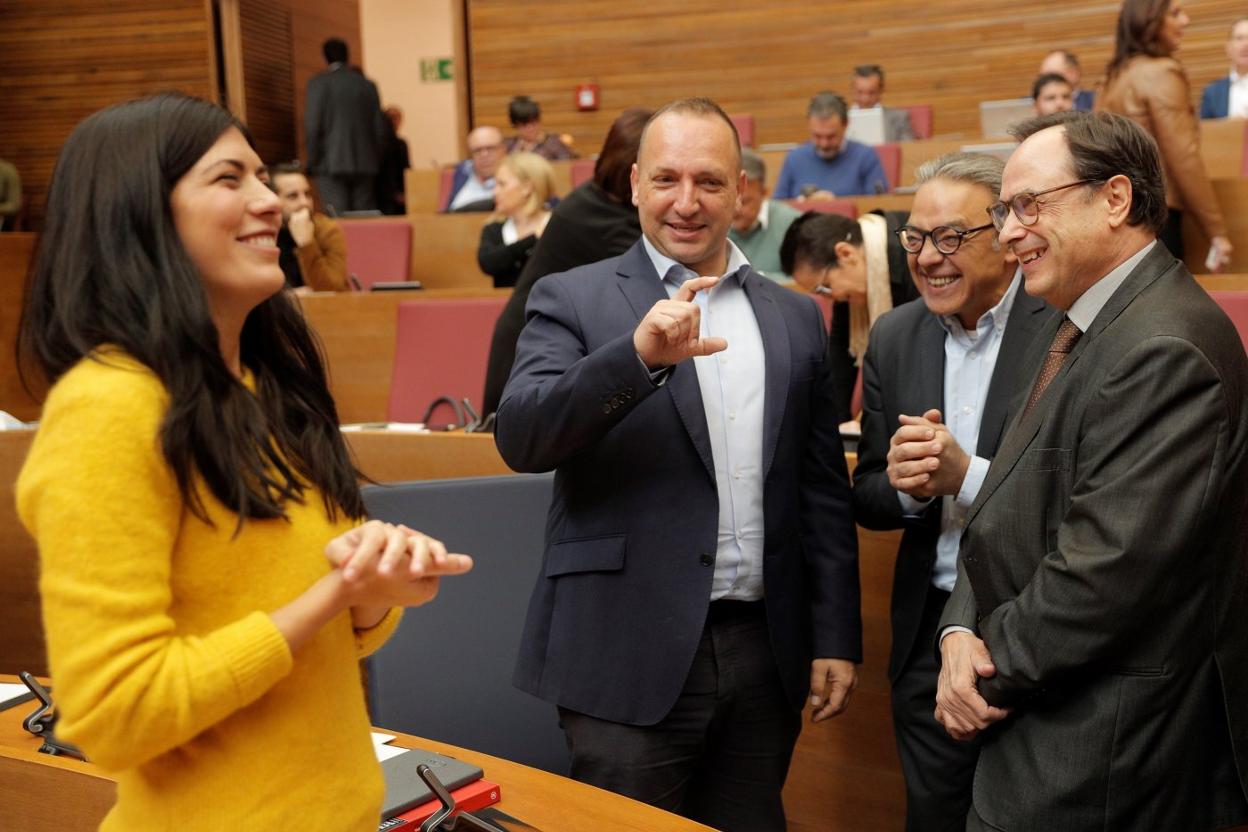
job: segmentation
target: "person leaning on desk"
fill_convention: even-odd
[[[214,104],[178,95],[163,95],[108,108],[80,123],[64,146],[54,176],[21,335],[22,350],[53,384],[17,490],[19,514],[39,545],[46,644],[60,712],[58,735],[117,778],[117,801],[101,825],[104,830],[264,829],[298,818],[303,828],[374,831],[379,820],[384,785],[372,745],[357,661],[382,643],[397,624],[398,607],[424,604],[436,594],[439,575],[465,572],[472,561],[409,529],[364,519],[358,479],[338,429],[336,413],[310,333],[286,292],[275,241],[280,222],[279,200],[260,180],[263,169],[244,127]]]

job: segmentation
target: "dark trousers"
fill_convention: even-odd
[[[786,825],[781,793],[801,723],[801,714],[788,703],[770,647],[763,603],[714,602],[688,678],[671,712],[655,726],[634,726],[611,722],[560,708],[560,720],[569,746],[572,778],[657,806],[726,832],[784,832]]]
[[[935,700],[939,669],[934,650],[937,626],[949,593],[929,586],[918,634],[906,663],[892,686],[893,723],[907,791],[906,832],[960,832],[965,828],[971,803],[973,778],[980,745],[978,739],[968,743],[955,741],[934,718]]]
[[[375,174],[318,174],[315,179],[321,201],[330,216],[340,215],[348,211],[376,210]]]

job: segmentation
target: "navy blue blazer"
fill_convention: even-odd
[[[1200,119],[1208,119],[1227,118],[1229,111],[1230,77],[1225,76],[1208,84],[1203,90],[1200,111]]]
[[[664,386],[655,388],[633,349],[633,332],[644,314],[667,294],[640,241],[623,255],[541,279],[532,290],[515,363],[497,414],[496,441],[503,458],[517,471],[556,471],[542,568],[530,601],[514,681],[519,688],[576,711],[612,721],[641,725],[655,724],[669,712],[686,680],[707,614],[717,542],[718,500],[708,430],[696,373],[688,361],[674,367]],[[825,337],[821,316],[813,301],[750,271],[743,284],[762,334],[766,366],[764,421],[764,585],[772,651],[793,707],[800,710],[808,694],[811,657],[861,659],[858,562],[847,472],[824,361]]]

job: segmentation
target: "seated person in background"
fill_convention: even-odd
[[[11,229],[22,204],[22,193],[21,180],[16,166],[0,158],[0,230]]]
[[[1065,76],[1055,73],[1039,75],[1033,83],[1032,94],[1034,111],[1036,115],[1047,115],[1057,112],[1068,111],[1074,109],[1073,94],[1073,88]]]
[[[525,322],[525,311],[530,289],[543,277],[620,254],[628,250],[642,235],[637,209],[632,205],[631,169],[637,158],[641,133],[651,114],[649,110],[634,108],[622,111],[609,129],[595,164],[593,179],[572,190],[554,209],[547,228],[526,264],[496,324],[492,337],[482,407],[483,415],[495,412],[514,363],[517,340]]]
[[[1095,95],[1091,90],[1080,89],[1081,77],[1081,69],[1078,59],[1073,53],[1066,50],[1053,50],[1043,60],[1038,71],[1038,75],[1057,74],[1061,75],[1069,81],[1072,89],[1073,110],[1090,111],[1093,107]]]
[[[409,148],[407,141],[398,135],[403,116],[401,109],[395,105],[385,108],[386,124],[385,139],[383,143],[381,163],[377,178],[378,206],[382,213],[388,215],[399,215],[405,213],[406,202],[405,195],[405,172],[410,166]]]
[[[342,230],[334,220],[315,210],[312,185],[297,163],[283,163],[269,169],[269,185],[280,199],[282,225],[277,237],[281,267],[289,287],[314,291],[346,291],[350,289],[346,261],[346,241]]]
[[[358,662],[386,641],[404,607],[424,604],[437,593],[439,576],[467,572],[472,561],[409,529],[366,519],[357,470],[342,436],[313,333],[284,286],[274,239],[280,223],[279,199],[262,183],[264,168],[240,122],[214,104],[172,93],[113,106],[82,121],[63,145],[49,192],[45,236],[33,268],[21,334],[21,366],[37,366],[53,385],[16,487],[18,514],[37,544],[48,661],[56,684],[58,733],[117,781],[116,798],[100,829],[157,832],[276,828],[295,810],[311,829],[376,832],[385,788],[374,748]]]
[[[482,126],[470,132],[467,138],[467,146],[470,158],[461,162],[454,172],[447,212],[460,212],[492,211],[496,169],[506,153],[501,132],[496,127]]]
[[[1209,119],[1233,117],[1240,118],[1248,117],[1248,17],[1237,19],[1232,27],[1226,47],[1226,53],[1231,62],[1230,74],[1210,83],[1204,89],[1201,102],[1200,118]]]
[[[545,205],[555,191],[552,167],[546,159],[534,153],[521,152],[506,156],[500,164],[496,177],[495,198],[495,214],[482,230],[477,256],[480,269],[493,278],[495,288],[513,287],[552,214]]]
[[[844,196],[884,193],[891,189],[877,154],[872,148],[845,138],[848,111],[845,100],[835,93],[824,91],[813,96],[807,109],[811,139],[789,152],[784,161],[774,193],[775,199],[792,199],[797,198],[828,199]]]
[[[845,423],[857,417],[851,411],[851,402],[858,371],[865,353],[870,327],[881,314],[920,295],[912,279],[906,254],[895,232],[907,222],[907,212],[873,211],[855,221],[838,214],[810,212],[795,220],[781,245],[781,260],[784,271],[806,290],[829,297],[834,302],[828,346],[828,361],[838,422]]]
[[[789,277],[780,266],[780,246],[789,227],[802,213],[785,203],[767,199],[768,190],[765,181],[765,163],[758,153],[747,148],[742,148],[742,167],[747,177],[728,235],[730,239],[742,250],[754,270],[777,282],[787,282]]]
[[[884,109],[885,123],[885,142],[909,141],[915,139],[908,111],[904,109],[885,107],[880,103],[884,89],[884,73],[881,67],[875,64],[855,66],[852,84],[853,109],[870,109],[878,107]]]
[[[508,104],[508,113],[510,122],[518,134],[506,140],[507,153],[526,152],[535,153],[549,160],[561,160],[574,158],[576,154],[557,136],[548,133],[542,128],[540,107],[537,102],[526,96],[516,96]]]

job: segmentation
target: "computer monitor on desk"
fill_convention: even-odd
[[[980,103],[981,134],[985,137],[1001,137],[1009,135],[1009,127],[1035,115],[1032,98],[1012,99],[984,101]]]
[[[845,137],[863,144],[873,146],[883,144],[886,140],[885,117],[883,108],[879,107],[868,109],[850,109],[848,113],[849,117]]]

